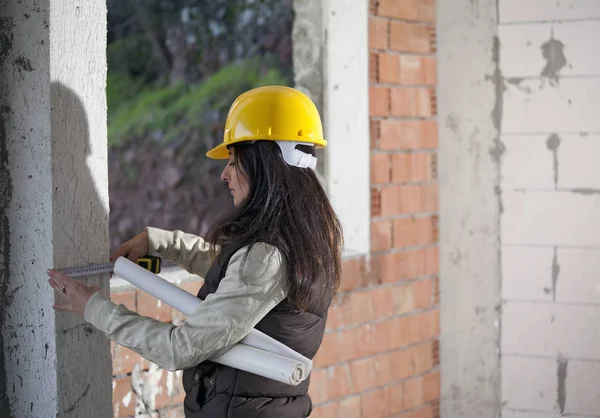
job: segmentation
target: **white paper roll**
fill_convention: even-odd
[[[224,354],[211,360],[211,361],[291,385],[297,385],[307,378],[312,369],[312,361],[276,340],[254,328],[246,337]],[[172,307],[189,316],[202,301],[195,296],[131,261],[121,256],[115,263],[114,270],[115,274]]]
[[[297,361],[303,363],[305,369],[309,374],[312,369],[312,360],[300,354],[278,341],[270,337],[259,330],[253,329],[245,338],[240,341],[242,344],[267,351],[274,354],[296,360]]]
[[[237,344],[221,356],[211,359],[211,361],[231,367],[294,386],[300,383],[306,378],[308,374],[303,363],[262,350],[241,344]]]
[[[193,311],[201,302],[197,297],[165,280],[159,276],[147,270],[135,263],[123,257],[119,257],[115,263],[114,270],[115,274],[137,287],[145,291],[158,299],[183,313],[189,317]]]

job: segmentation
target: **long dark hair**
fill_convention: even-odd
[[[279,146],[274,141],[258,141],[251,143],[241,143],[233,145],[233,156],[237,174],[247,178],[250,190],[244,201],[229,214],[218,221],[208,232],[206,238],[212,247],[234,243],[251,246],[259,241],[275,246],[281,253],[287,265],[289,287],[288,298],[300,309],[309,310],[325,298],[331,298],[338,288],[341,280],[341,255],[343,240],[341,225],[316,174],[312,169],[290,166],[284,160]],[[298,145],[297,149],[314,155],[314,147]]]

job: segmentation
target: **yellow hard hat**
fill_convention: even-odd
[[[323,137],[323,131],[320,116],[315,105],[307,95],[293,88],[282,86],[265,86],[250,90],[240,95],[234,102],[229,111],[225,125],[223,142],[206,153],[207,157],[214,159],[229,159],[228,146],[237,143],[246,141],[267,140],[276,141],[284,153],[284,159],[287,150],[293,151],[294,143],[313,145],[317,147],[325,147],[328,143]],[[287,145],[293,145],[291,150]]]

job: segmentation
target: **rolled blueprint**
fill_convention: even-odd
[[[143,290],[186,315],[189,316],[202,300],[186,291],[156,275],[124,257],[119,257],[115,263],[114,268],[114,273],[121,278],[127,281],[138,288]]]
[[[221,356],[211,359],[211,361],[277,381],[295,386],[304,380],[308,375],[305,365],[301,362],[266,351],[245,345],[240,342],[232,347],[231,349]]]
[[[211,361],[291,385],[297,385],[307,378],[312,368],[312,361],[258,330],[253,329],[247,336],[223,355],[210,359]],[[119,257],[114,266],[114,271],[116,275],[148,293],[177,310],[189,316],[202,301],[195,296],[131,261],[123,257]]]

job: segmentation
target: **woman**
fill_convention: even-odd
[[[114,304],[95,288],[86,286],[51,270],[49,283],[66,298],[66,303],[54,309],[76,312],[117,343],[135,351],[145,358],[168,370],[184,370],[183,383],[186,393],[184,408],[186,417],[234,418],[261,417],[307,417],[312,409],[307,380],[297,386],[291,386],[208,361],[228,350],[255,328],[309,358],[314,357],[322,341],[329,306],[340,281],[342,234],[339,222],[315,173],[314,147],[326,145],[318,112],[307,96],[292,88],[268,86],[248,91],[236,99],[228,114],[223,143],[206,153],[209,158],[229,159],[221,177],[232,193],[235,210],[215,224],[204,239],[178,231],[171,232],[149,227],[119,248],[111,259],[125,256],[133,260],[148,253],[156,253],[179,264],[188,271],[203,276],[206,281],[197,294],[204,302],[179,326],[160,322],[137,314]]]

